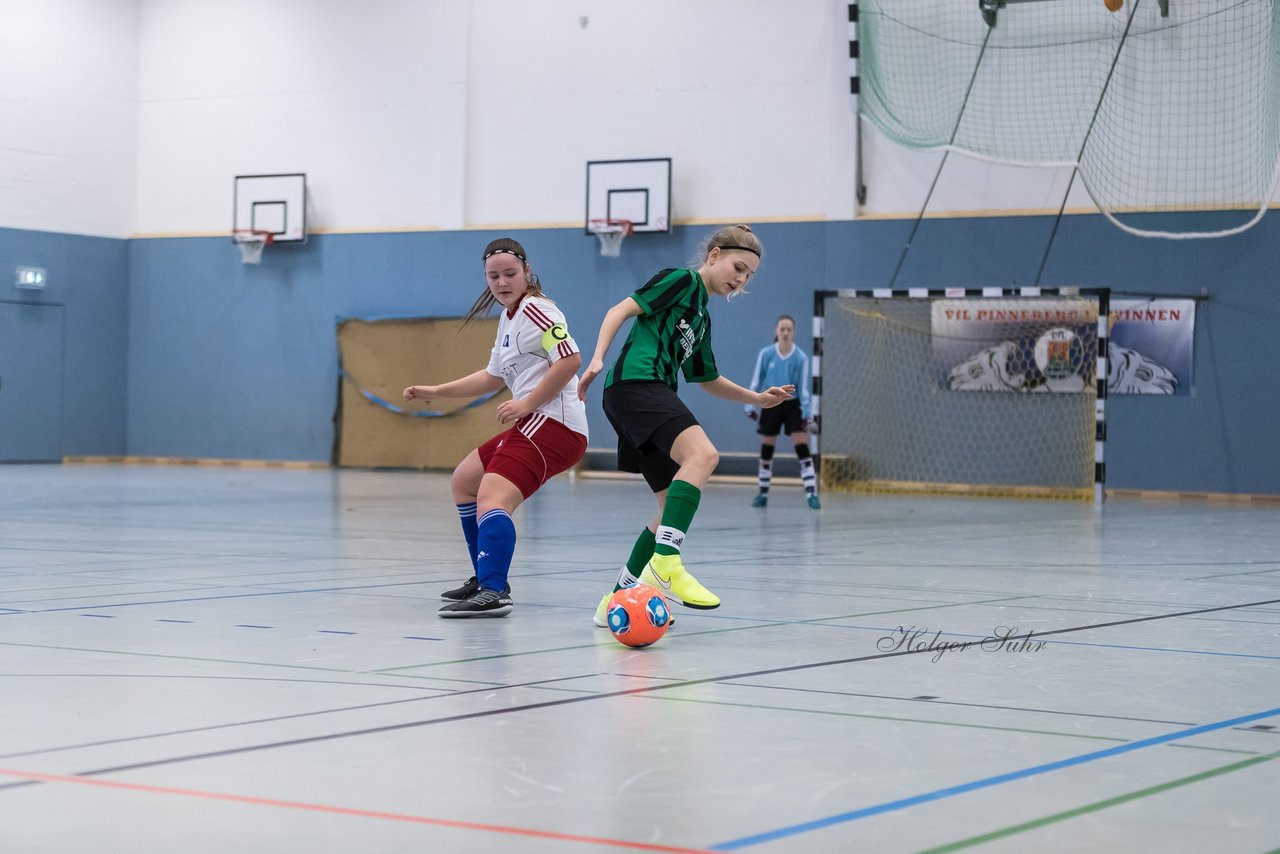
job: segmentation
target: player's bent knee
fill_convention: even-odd
[[[464,495],[474,498],[477,494],[480,482],[480,476],[484,473],[469,470],[464,462],[454,470],[451,480],[451,485],[455,495]]]
[[[709,476],[717,468],[719,461],[719,453],[709,445],[705,448],[700,448],[687,455],[682,465],[705,476]]]

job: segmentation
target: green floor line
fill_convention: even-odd
[[[793,625],[815,624],[829,621],[912,612],[970,605],[978,605],[1032,598],[1028,595],[970,602],[946,603],[920,607],[885,611],[878,611],[839,615],[804,620],[771,622],[679,633],[685,637],[693,637]],[[392,673],[397,671],[510,658],[576,650],[613,646],[613,641],[594,643],[477,657],[407,665],[361,672],[368,674]]]
[[[959,850],[1021,833],[1159,793],[1266,762],[1280,757],[1280,752],[1275,752],[1228,765],[1087,805],[998,830],[922,851],[917,854],[940,854]]]
[[[1172,743],[1164,746],[1171,748],[1185,749],[1234,754],[1238,755],[1255,756],[1259,755],[1257,751],[1211,747],[1185,744]]]
[[[824,714],[919,723],[935,723],[941,725],[982,728],[1000,731],[1008,731],[1055,735],[1120,742],[1126,742],[1132,740],[1118,737],[1087,736],[1076,733],[1066,733],[1028,729],[992,727],[914,719],[846,713],[809,709],[798,709],[758,704],[737,704],[720,701],[714,701],[644,695],[640,699],[656,699],[700,703],[727,705],[749,708],[803,712],[813,714]],[[1166,747],[1252,756],[1258,756],[1256,751],[1178,744],[1170,744]],[[576,694],[591,694],[597,692],[587,689],[581,689],[558,686],[541,685],[528,687],[536,690]]]
[[[367,674],[377,674],[394,673],[398,671],[450,665],[455,664],[465,664],[493,660],[512,659],[526,656],[577,650],[616,645],[616,641],[610,641],[606,642],[574,645],[570,646],[532,650],[516,653],[505,653],[493,655],[401,666],[364,671]]]
[[[916,723],[994,731],[1036,734],[1126,743],[1133,740],[1128,738],[1086,735],[1074,733],[1023,728],[968,724],[955,722],[845,712],[766,705],[652,695],[644,695],[644,699],[726,706],[734,707],[860,718],[897,722]],[[1172,744],[1166,746],[1251,756],[1258,756],[1256,751]]]
[[[917,611],[936,610],[946,608],[997,603],[1035,598],[1031,596],[1016,596],[985,600],[979,600],[970,602],[946,603],[909,608],[856,613],[798,620],[784,621],[706,630],[686,633],[686,636],[695,636],[727,633],[791,625],[809,625],[841,620],[884,615],[908,613]]]
[[[589,689],[579,689],[563,687],[549,686],[528,686],[536,690],[539,690],[563,693],[587,695],[599,693]]]
[[[88,652],[115,655],[226,664],[235,664],[264,667],[270,667],[328,672],[332,673],[357,674],[362,672],[344,669],[276,663],[213,658],[127,651],[34,644],[0,641],[0,646],[7,646],[65,651]]]
[[[466,685],[478,685],[496,688],[503,688],[508,687],[510,683],[490,680],[465,679],[454,677],[442,677],[418,674],[392,674],[397,678],[447,683],[460,683]],[[365,676],[375,671],[366,671]]]
[[[969,724],[944,721],[857,713],[756,704],[651,695],[645,698],[667,702],[678,702],[777,711],[782,711],[895,722],[924,724],[982,730],[1055,736],[1122,743],[1130,741],[1126,738],[1089,735],[1074,733],[1022,728]]]

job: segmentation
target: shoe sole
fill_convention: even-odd
[[[503,617],[509,614],[513,610],[513,606],[507,606],[483,611],[470,611],[466,612],[458,611],[439,611],[438,616],[445,618],[468,618],[491,617]]]
[[[664,598],[670,601],[695,610],[713,610],[720,607],[720,602],[713,604],[701,604],[693,603],[683,600],[668,587],[662,584],[659,578],[650,570],[646,569],[646,574],[652,577],[660,583],[654,584],[651,583],[642,576],[641,583],[648,584],[661,592]]]
[[[680,599],[669,592],[664,592],[664,598],[688,608],[698,610],[713,610],[720,607],[720,603],[712,605],[694,604]]]

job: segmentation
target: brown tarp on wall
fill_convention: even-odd
[[[462,328],[460,319],[421,318],[372,321],[346,320],[338,324],[337,335],[341,371],[335,462],[340,466],[451,469],[472,450],[503,429],[496,416],[496,405],[510,397],[505,389],[482,404],[467,408],[473,399],[437,398],[428,403],[403,401],[402,392],[407,385],[440,384],[485,369],[498,327],[496,318],[480,319]],[[407,412],[425,411],[451,413],[441,417],[419,417],[393,411],[365,395],[370,395]]]

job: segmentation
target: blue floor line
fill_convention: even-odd
[[[709,846],[711,851],[732,851],[894,811],[1030,777],[1217,730],[1238,726],[1244,723],[1280,715],[1280,707],[1269,710],[1214,723],[1194,727],[1000,775],[984,778],[967,783],[790,826]]]

